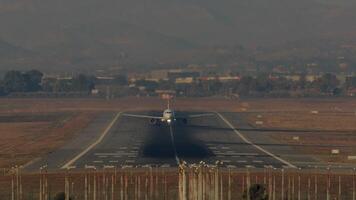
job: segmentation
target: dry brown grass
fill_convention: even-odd
[[[123,98],[111,100],[97,99],[0,99],[0,113],[21,113],[25,112],[30,113],[47,112],[70,111],[116,111],[131,110],[129,111],[138,110],[161,110],[166,108],[166,101],[155,97],[126,97],[128,98]],[[177,110],[201,110],[224,111],[237,111],[241,105],[239,101],[214,98],[178,98],[172,102],[172,106]]]
[[[356,99],[336,99],[326,100],[304,99],[286,100],[261,100],[249,102],[250,109],[256,112],[249,113],[247,118],[250,124],[256,127],[264,129],[273,129],[300,130],[300,132],[293,134],[286,134],[286,132],[278,131],[269,134],[281,143],[292,144],[297,144],[294,148],[298,151],[307,154],[312,154],[321,160],[328,162],[355,162],[346,158],[350,155],[356,155],[356,117],[355,113],[356,107]],[[331,149],[340,149],[340,155],[331,155]],[[263,121],[263,125],[256,125],[255,121]],[[299,140],[294,140],[292,136],[299,136]],[[317,113],[312,113],[312,111],[317,111]]]
[[[16,165],[22,165],[31,160],[52,151],[62,145],[87,125],[93,117],[93,113],[56,113],[51,121],[44,120],[42,121],[24,122],[21,120],[10,122],[1,122],[0,125],[1,138],[0,143],[0,167],[10,167]],[[37,115],[46,115],[43,113],[41,114],[34,114]],[[9,117],[14,117],[11,115],[6,115]]]

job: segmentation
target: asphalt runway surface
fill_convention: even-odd
[[[107,167],[145,167],[149,166],[156,167],[176,167],[178,163],[184,161],[189,164],[197,164],[203,162],[209,165],[216,164],[218,160],[221,166],[232,168],[294,168],[300,167],[305,168],[317,165],[324,165],[309,155],[300,154],[287,145],[279,144],[261,130],[257,130],[245,121],[243,113],[215,113],[211,116],[188,119],[188,125],[178,122],[171,126],[165,125],[152,125],[148,119],[138,118],[121,115],[114,121],[115,113],[106,113],[101,115],[79,136],[67,145],[43,158],[28,165],[27,169],[33,170],[47,164],[49,169],[58,169],[64,166],[73,166],[77,168],[94,167],[98,168]],[[138,114],[161,116],[162,112],[142,112]],[[105,128],[109,130],[99,143],[98,139]],[[178,112],[177,116],[185,116],[198,113]],[[98,144],[88,147],[96,141]]]

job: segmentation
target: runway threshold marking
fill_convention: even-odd
[[[216,112],[217,115],[233,130],[242,140],[248,144],[252,145],[252,146],[261,151],[267,154],[277,160],[281,162],[286,165],[287,165],[291,168],[297,168],[296,166],[281,158],[277,156],[265,149],[255,144],[245,137],[243,134],[236,130],[236,128],[223,116],[220,113]]]
[[[178,166],[180,163],[180,162],[177,152],[175,144],[174,136],[171,124],[169,127],[170,127],[170,131],[171,139],[172,144],[175,156],[175,160],[176,160]]]
[[[79,159],[88,152],[92,149],[98,144],[101,142],[111,129],[116,122],[120,116],[122,112],[119,112],[107,127],[98,139],[93,143],[81,152],[76,156],[61,167],[63,169],[65,169],[72,165]]]

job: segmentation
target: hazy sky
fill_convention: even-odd
[[[265,46],[298,40],[309,40],[313,38],[355,38],[356,34],[356,11],[356,1],[350,0],[218,0],[76,0],[0,0],[0,40],[31,51],[63,56],[78,54],[82,57],[103,54],[107,55],[116,54],[124,55],[128,52],[133,52],[139,56],[146,56],[148,52],[153,55],[193,48],[215,45],[226,45]]]

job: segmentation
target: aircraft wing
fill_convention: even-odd
[[[122,115],[130,117],[143,118],[158,119],[162,119],[162,117],[154,116],[146,115],[142,115],[128,114],[125,113]]]
[[[201,114],[196,114],[186,116],[189,118],[195,118],[204,117],[213,116],[216,114],[212,113],[205,113]]]

